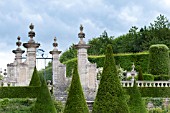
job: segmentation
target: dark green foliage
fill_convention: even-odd
[[[63,63],[66,65],[66,70],[67,68],[66,72],[66,76],[68,77],[71,77],[72,76],[74,67],[77,66],[77,58],[75,58],[70,60],[66,62]]]
[[[86,101],[85,100],[83,92],[81,85],[80,80],[78,73],[77,66],[75,66],[73,73],[73,75],[71,85],[69,91],[69,92],[65,106],[64,113],[89,113],[89,112]]]
[[[101,78],[97,94],[95,101],[93,105],[93,109],[92,113],[129,113],[129,112],[126,100],[127,99],[120,83],[120,81],[118,77],[117,71],[114,59],[112,52],[112,48],[111,45],[108,45],[106,50],[105,61]]]
[[[51,80],[52,82],[52,66],[50,65],[51,66],[47,66],[46,69],[43,69],[39,71],[38,72],[39,75],[43,75],[45,78],[45,80]]]
[[[36,67],[34,67],[33,75],[32,76],[29,86],[41,86],[41,83],[40,78],[37,71]]]
[[[143,80],[148,81],[154,81],[154,76],[151,74],[143,74]]]
[[[88,45],[89,43],[90,47],[88,50],[88,54],[91,55],[103,55],[108,44],[112,44],[110,45],[114,46],[113,42],[114,36],[110,36],[110,38],[105,30],[100,37],[94,38],[93,37],[90,41],[89,39]]]
[[[42,77],[42,78],[40,90],[38,95],[37,98],[35,105],[33,109],[33,112],[31,113],[55,113],[57,112],[54,105],[53,101],[51,97],[51,95],[48,88],[45,80],[43,76]]]
[[[135,66],[139,66],[138,65],[142,67],[142,71],[146,73],[147,72],[148,60],[148,54],[147,52],[143,52],[141,53],[136,53],[132,54],[134,53],[122,54],[114,54],[114,58],[115,58],[116,65],[119,65],[124,69],[128,71],[131,71],[133,62],[135,63]],[[77,65],[77,59],[75,58],[70,60],[66,62],[63,63],[66,65],[67,71],[66,69],[66,74],[67,76],[71,76],[72,74],[74,65]],[[100,55],[102,56],[89,56],[88,59],[90,62],[98,64],[97,65],[97,67],[103,67],[104,63],[104,57],[105,59],[104,55]]]
[[[139,65],[138,73],[139,71],[138,77],[139,82],[140,81],[144,80],[143,77],[142,69]]]
[[[166,45],[160,44],[155,44],[157,45],[152,45],[149,50],[149,60],[148,73],[155,75],[162,75],[160,74],[168,75],[169,71],[169,49]]]
[[[170,97],[170,87],[138,87],[138,88],[140,92],[142,97],[151,97],[155,98],[160,97],[165,98]],[[122,89],[125,89],[127,94],[130,95],[132,94],[129,94],[134,92],[131,92],[132,88],[133,87],[125,87]]]
[[[168,75],[155,75],[154,77],[154,81],[166,81],[170,79],[170,76]]]
[[[59,59],[61,63],[65,62],[69,60],[77,57],[77,48],[76,50],[73,43],[69,48],[69,49],[64,52],[60,57],[60,59]]]
[[[25,97],[32,98],[36,98],[38,93],[39,93],[39,89],[41,88],[36,86],[32,87],[34,86],[27,87],[19,86],[15,87],[17,86],[13,87],[0,87],[0,98],[27,98]]]
[[[136,82],[134,82],[134,85],[132,89],[128,91],[130,91],[130,98],[128,104],[130,112],[131,113],[147,113],[145,105],[143,100],[142,99],[141,95],[138,88],[136,84]]]
[[[31,113],[32,107],[33,107],[35,103],[35,99],[29,98],[23,98],[25,99],[17,98],[12,99],[6,98],[2,99],[0,99],[0,113]]]

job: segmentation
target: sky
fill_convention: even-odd
[[[71,44],[77,44],[79,40],[78,37],[80,23],[84,26],[84,32],[86,35],[85,41],[87,41],[102,34],[105,29],[109,36],[114,36],[116,37],[121,35],[127,33],[132,26],[137,26],[138,28],[149,25],[152,22],[161,14],[165,16],[170,20],[170,0],[0,0],[0,68],[4,69],[8,63],[13,63],[15,55],[11,52],[17,48],[16,45],[17,37],[20,36],[22,41],[20,42],[25,43],[29,41],[28,32],[30,31],[29,26],[32,22],[33,24],[36,35],[34,38],[35,42],[41,43],[40,49],[45,50],[46,57],[51,57],[49,51],[53,49],[52,45],[54,37],[57,37],[58,47],[59,50],[64,51],[68,49]],[[25,48],[21,47],[23,50],[27,50]]]

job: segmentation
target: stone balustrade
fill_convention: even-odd
[[[134,81],[121,81],[122,86],[125,87],[133,87]]]
[[[137,86],[140,87],[170,87],[170,81],[136,81]],[[134,81],[121,81],[122,86],[125,87],[133,87],[134,83]]]
[[[0,80],[0,87],[1,87],[5,86],[3,87],[8,86],[15,86],[16,85],[16,81],[8,81]]]

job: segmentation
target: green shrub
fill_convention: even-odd
[[[39,92],[40,87],[34,86],[28,86],[30,87],[26,86],[27,87],[21,86],[16,86],[14,87],[10,86],[12,87],[0,87],[0,98],[27,98],[25,97],[32,98],[36,98]]]
[[[121,85],[118,75],[116,67],[114,58],[112,53],[112,49],[111,45],[108,45],[107,48],[105,57],[105,61],[101,78],[97,94],[94,102],[93,107],[92,113],[129,113],[129,110],[127,104],[127,99],[125,95],[125,93]]]
[[[32,113],[54,113],[58,112],[56,110],[52,99],[48,88],[47,85],[47,84],[43,76],[41,76],[41,85],[39,93],[37,97],[37,99],[34,107]]]
[[[154,77],[154,81],[166,81],[170,79],[170,76],[168,75],[155,75]]]
[[[139,65],[138,69],[138,73],[139,71],[138,76],[138,80],[140,81],[144,80],[142,70],[142,69]]]
[[[41,86],[41,83],[40,78],[37,71],[36,67],[34,67],[33,75],[32,76],[29,86]]]
[[[154,76],[151,74],[143,74],[143,80],[150,81],[154,81]]]
[[[128,103],[129,107],[130,113],[147,113],[145,105],[143,100],[142,99],[141,95],[138,88],[136,84],[136,82],[135,82],[133,87],[131,91],[130,89],[130,98]]]
[[[86,101],[85,100],[82,88],[80,81],[79,75],[78,73],[77,66],[75,66],[73,73],[73,75],[70,88],[69,91],[69,92],[65,106],[64,113],[89,113],[89,112]]]
[[[169,71],[169,49],[166,45],[162,44],[155,44],[157,45],[152,45],[149,49],[149,58],[148,69],[148,73],[155,75],[159,75],[163,74],[168,75]]]

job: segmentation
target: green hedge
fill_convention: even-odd
[[[149,56],[148,69],[148,73],[155,75],[158,75],[163,74],[168,75],[169,71],[169,49],[166,45],[162,44],[158,44],[150,46],[149,51]]]
[[[123,68],[128,71],[131,71],[133,62],[134,62],[134,63],[136,67],[140,65],[142,67],[142,71],[145,73],[147,73],[148,62],[148,58],[149,56],[148,52],[143,52],[141,53],[135,53],[119,54],[114,54],[115,61],[116,65],[120,65]],[[76,66],[77,62],[77,58],[75,58],[70,60],[66,62],[63,63],[66,65],[66,74],[67,76],[71,76],[72,75],[72,71],[75,64]],[[104,61],[104,57],[105,59],[104,55],[100,56],[89,56],[88,59],[91,63],[96,63],[97,65],[97,67],[103,67]]]
[[[148,81],[154,81],[154,76],[151,74],[143,74],[143,80]]]
[[[34,86],[27,87],[23,87],[21,86],[19,87],[0,87],[0,98],[28,98],[26,97],[31,98],[36,98],[38,93],[39,93],[39,91],[40,87],[34,87],[36,86],[32,87]]]
[[[154,98],[159,97],[165,98],[170,97],[170,87],[138,87],[142,97],[154,97],[152,98],[156,97]],[[128,95],[131,91],[133,87],[124,87],[124,88],[126,91]]]

